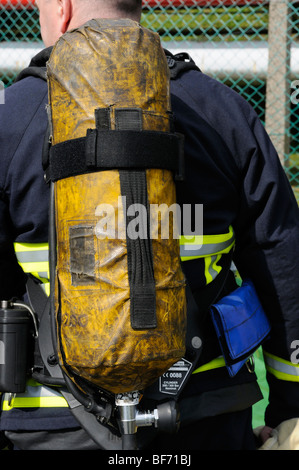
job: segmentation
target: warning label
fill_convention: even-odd
[[[162,375],[159,379],[159,390],[161,393],[165,393],[169,394],[176,395],[181,388],[191,370],[192,364],[188,361],[183,358],[177,362]]]

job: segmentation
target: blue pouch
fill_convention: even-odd
[[[213,322],[227,368],[230,376],[234,376],[240,369],[268,335],[270,331],[270,324],[256,293],[253,283],[249,280],[244,280],[242,286],[223,298],[218,302],[211,306],[211,313]]]

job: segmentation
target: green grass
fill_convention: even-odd
[[[267,34],[268,16],[268,10],[266,6],[254,7],[256,8],[244,7],[234,7],[200,8],[195,9],[187,8],[183,8],[178,10],[152,9],[143,13],[142,18],[142,23],[144,26],[159,32],[161,36],[165,40],[175,38],[177,40],[199,40],[204,41],[212,39],[218,41],[224,39],[230,41],[234,40],[265,39]]]
[[[261,391],[263,395],[263,399],[257,403],[253,407],[253,418],[252,422],[253,424],[253,428],[266,424],[264,422],[264,414],[268,401],[269,390],[268,385],[266,379],[266,372],[264,363],[263,356],[262,348],[260,347],[254,355],[255,369]]]
[[[256,373],[258,378],[258,382],[262,392],[263,398],[260,402],[256,403],[253,407],[253,428],[264,425],[264,413],[267,406],[268,400],[269,390],[268,385],[266,379],[266,372],[263,357],[262,348],[259,348],[254,355]],[[292,171],[292,174],[299,174],[299,154],[295,153],[290,156],[286,170],[286,171],[289,176],[294,193],[296,198],[299,206],[299,184],[296,178],[292,178],[290,171]]]

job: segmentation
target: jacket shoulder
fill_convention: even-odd
[[[26,141],[26,149],[29,145],[30,135],[38,134],[41,126],[44,128],[44,122],[47,120],[42,118],[42,115],[47,113],[45,109],[47,101],[47,83],[35,77],[29,77],[10,86],[5,89],[4,100],[4,104],[0,106],[0,152],[1,156],[0,167],[0,186],[3,187],[8,169],[16,152],[21,149],[24,142]]]
[[[1,114],[5,113],[6,117],[11,115],[16,119],[16,111],[20,111],[24,114],[29,111],[34,111],[39,105],[41,100],[47,92],[47,84],[42,80],[38,78],[34,77],[27,77],[22,80],[17,82],[10,86],[5,89],[4,96],[4,105],[0,109]]]
[[[221,111],[230,110],[234,108],[243,112],[245,116],[249,117],[253,110],[251,106],[241,95],[225,84],[214,78],[196,70],[191,70],[181,75],[175,80],[171,81],[171,91],[173,95],[200,105],[201,110],[208,110],[210,109],[214,111],[214,107]]]

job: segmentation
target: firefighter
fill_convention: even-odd
[[[243,278],[250,278],[254,284],[271,324],[271,337],[263,344],[270,396],[265,416],[264,440],[274,427],[287,420],[299,417],[299,380],[296,350],[299,338],[299,242],[299,224],[298,207],[291,188],[271,142],[255,112],[238,94],[199,71],[191,70],[171,79],[171,95],[176,131],[185,135],[185,180],[177,183],[177,197],[180,204],[203,204],[203,243],[217,245],[214,252],[201,257],[193,248],[191,256],[181,258],[184,272],[196,300],[202,327],[203,348],[199,361],[180,398],[181,426],[177,435],[155,434],[146,448],[158,450],[245,450],[257,448],[252,428],[252,405],[262,398],[252,365],[246,364],[233,378],[228,375],[209,313],[209,304],[204,301],[214,289],[222,272],[229,270],[233,246],[233,261]],[[25,298],[27,274],[31,273],[47,286],[48,274],[48,211],[49,189],[44,180],[41,157],[43,143],[47,125],[47,85],[41,74],[53,45],[62,34],[94,17],[111,18],[127,17],[139,22],[141,13],[141,0],[37,0],[42,35],[46,48],[32,60],[31,66],[20,75],[18,81],[5,91],[5,104],[0,106],[0,189],[0,248],[1,252],[0,299]],[[30,379],[25,394],[13,396],[4,395],[2,400],[1,429],[15,448],[27,450],[52,449],[98,449],[96,445],[75,419],[59,389],[41,385]],[[218,299],[236,287],[233,271],[229,271],[226,283]],[[230,250],[220,250],[224,243]]]

